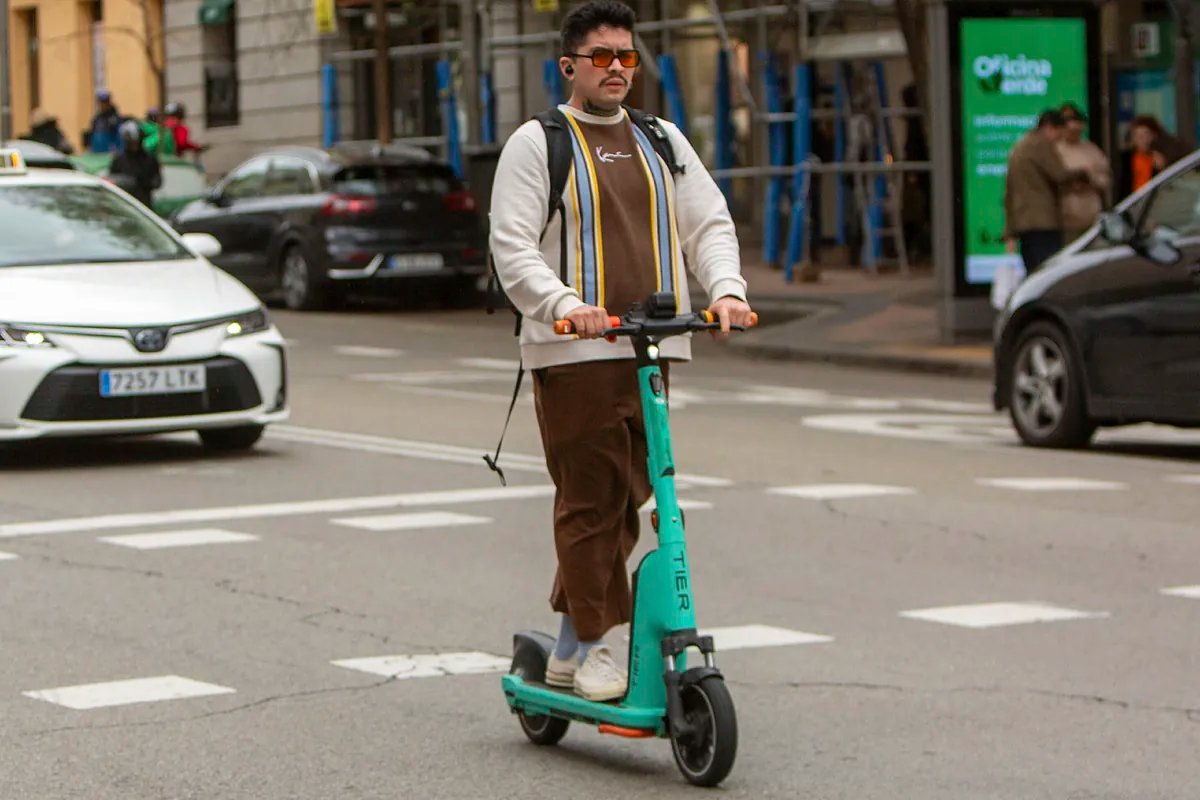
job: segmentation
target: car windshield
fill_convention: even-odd
[[[457,188],[457,180],[449,169],[442,166],[431,165],[365,164],[345,167],[334,177],[334,191],[343,194],[377,196],[396,194],[429,194],[444,195]]]
[[[190,258],[190,254],[171,236],[134,205],[102,186],[72,185],[0,185],[0,267],[55,265],[61,264],[134,262]]]

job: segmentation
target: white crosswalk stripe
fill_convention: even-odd
[[[331,662],[335,666],[399,680],[418,678],[497,673],[508,671],[512,659],[475,651],[453,653],[412,655],[393,655],[339,660]]]
[[[174,675],[80,685],[24,692],[24,696],[77,710],[85,710],[142,703],[184,699],[235,693],[232,688],[202,682]]]
[[[1018,491],[1033,492],[1077,491],[1118,491],[1130,488],[1127,484],[1119,482],[1066,477],[1024,477],[1022,478],[995,478],[977,479],[976,483],[982,486]]]
[[[719,652],[744,649],[826,643],[834,641],[834,637],[764,625],[754,624],[750,625],[701,629],[700,634],[713,636],[715,649]]]
[[[920,609],[900,612],[901,617],[912,619],[970,628],[988,628],[1032,623],[1105,618],[1109,616],[1108,612],[1092,612],[1059,607],[1039,602],[995,602],[988,603]]]
[[[16,560],[20,557],[15,554],[4,552],[0,552],[0,561]]]
[[[916,494],[916,489],[905,487],[868,484],[841,483],[839,484],[818,484],[783,487],[774,487],[767,490],[767,493],[819,501],[830,500],[853,499],[886,496],[899,496]]]
[[[257,541],[259,536],[219,529],[196,529],[179,531],[146,533],[104,537],[100,537],[99,541],[115,545],[141,550],[161,549],[216,544],[239,543]]]
[[[403,355],[403,351],[394,348],[363,346],[337,346],[333,349],[337,354],[350,357],[373,358],[383,358],[385,359],[396,358]]]
[[[331,523],[342,526],[374,531],[418,530],[445,527],[486,524],[494,521],[489,518],[446,512],[425,512],[421,513],[333,519]]]
[[[1187,586],[1170,587],[1162,589],[1161,593],[1165,595],[1191,599],[1200,599],[1200,585],[1191,585]]]

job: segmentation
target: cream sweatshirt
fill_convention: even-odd
[[[691,311],[686,277],[689,270],[712,300],[728,295],[745,300],[746,283],[741,274],[739,244],[725,198],[688,141],[673,124],[661,119],[683,171],[672,179],[665,163],[647,147],[631,147],[633,154],[588,147],[588,159],[581,156],[590,126],[632,124],[625,113],[616,117],[598,117],[562,104],[559,109],[571,117],[576,153],[563,195],[564,214],[556,214],[547,227],[549,185],[546,136],[539,122],[532,120],[519,127],[505,143],[495,174],[490,216],[490,245],[498,276],[509,298],[524,316],[520,340],[523,362],[530,369],[583,361],[634,358],[630,341],[585,340],[554,334],[553,323],[587,300],[597,305],[596,283],[604,284],[604,270],[630,268],[623,263],[605,263],[602,246],[595,246],[601,224],[597,210],[614,199],[596,203],[587,189],[605,185],[597,176],[609,164],[635,164],[645,171],[647,184],[656,186],[653,176],[663,176],[669,220],[656,227],[657,216],[647,222],[644,243],[649,263],[636,268],[661,271],[676,292],[680,313]],[[668,338],[660,348],[664,358],[683,360],[691,358],[688,335]],[[567,267],[565,282],[560,274],[560,248],[566,224]],[[651,188],[650,208],[659,207],[657,196]],[[621,316],[627,308],[608,308],[610,314]],[[647,160],[647,152],[660,169]]]

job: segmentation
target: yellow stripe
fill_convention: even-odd
[[[570,113],[564,114],[575,131],[583,145],[583,153],[588,168],[590,179],[595,222],[595,231],[594,236],[596,248],[597,281],[597,306],[603,308],[605,298],[603,242],[601,218],[600,200],[598,192],[598,182],[589,146],[582,130]]]
[[[575,288],[582,298],[583,292],[582,267],[581,224],[575,178],[575,170],[573,164],[568,177],[569,194],[575,226]]]
[[[661,261],[657,234],[658,222],[656,189],[652,171],[640,145],[635,139],[635,147],[648,182],[650,195],[650,221],[655,267],[656,286],[658,291],[662,291]]]
[[[673,286],[676,299],[677,308],[679,308],[680,293],[683,279],[680,273],[679,260],[677,253],[678,239],[674,209],[674,176],[664,167],[668,176],[667,197],[666,205],[669,224],[670,240],[670,256],[672,263],[671,267],[673,278]]]

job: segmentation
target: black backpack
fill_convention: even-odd
[[[573,159],[573,143],[565,114],[556,107],[539,113],[533,117],[542,125],[547,141],[547,163],[549,175],[548,215],[542,230],[542,237],[556,214],[565,214],[563,196]],[[626,107],[632,123],[644,133],[654,149],[667,165],[673,177],[684,172],[684,167],[676,160],[674,151],[666,131],[656,117],[637,109]],[[520,335],[522,315],[504,293],[495,268],[494,259],[489,251],[489,277],[487,293],[487,314],[495,313],[498,297],[503,296],[503,304],[509,308],[515,316],[514,335]],[[487,455],[482,456],[488,466],[499,475],[502,485],[506,485],[504,474],[497,464],[505,433],[522,384],[524,371],[522,363],[518,369],[513,395],[495,456]],[[567,225],[561,225],[560,278],[567,283],[566,240]]]

